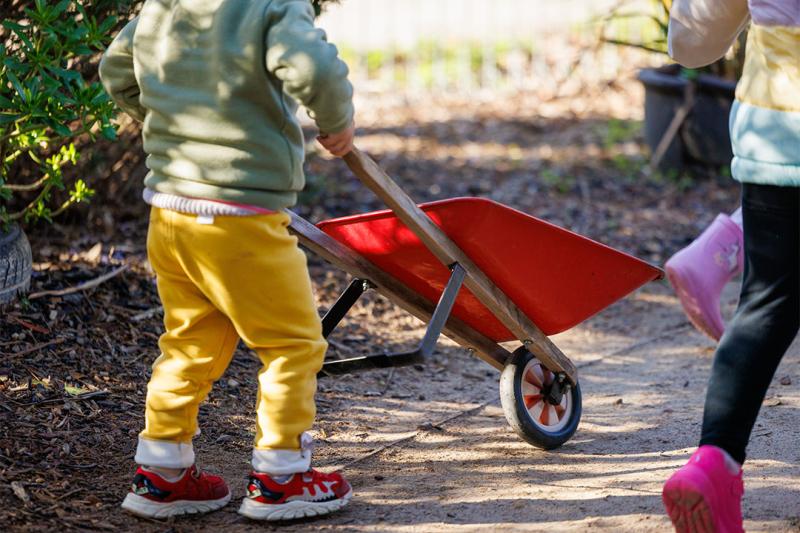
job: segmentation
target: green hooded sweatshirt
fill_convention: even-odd
[[[347,66],[338,58],[336,47],[326,41],[325,32],[314,27],[314,11],[310,0],[146,0],[139,16],[126,26],[107,49],[100,64],[100,77],[108,93],[121,109],[143,123],[143,137],[149,171],[144,184],[155,192],[253,205],[276,210],[293,205],[303,184],[304,139],[296,116],[298,102],[304,105],[323,133],[338,133],[353,122],[352,88],[347,79]]]

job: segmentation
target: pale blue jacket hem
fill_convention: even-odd
[[[764,185],[785,186],[789,186],[800,187],[800,166],[788,164],[785,165],[752,160],[739,157],[734,157],[731,167],[731,173],[734,179],[741,182]]]
[[[800,113],[775,110],[737,101],[732,106],[730,117],[730,133],[734,157],[731,169],[732,176],[740,182],[783,186],[800,186]]]

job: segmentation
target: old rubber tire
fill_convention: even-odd
[[[9,303],[17,294],[26,292],[29,288],[32,266],[32,255],[30,245],[25,235],[17,224],[12,224],[4,230],[0,225],[0,306]]]
[[[542,388],[546,388],[555,378],[530,352],[523,347],[515,351],[513,357],[503,370],[500,380],[500,396],[504,413],[510,425],[521,438],[536,447],[547,450],[555,449],[569,440],[575,432],[579,423],[582,409],[580,385],[571,386],[564,392],[561,403],[556,406],[550,404],[543,398],[539,398]],[[537,387],[537,382],[544,387]]]

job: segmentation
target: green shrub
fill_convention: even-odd
[[[41,0],[29,1],[11,0],[2,9],[2,27],[0,31],[0,224],[19,219],[26,221],[50,220],[75,203],[86,201],[93,193],[83,176],[65,177],[64,170],[77,164],[81,154],[81,146],[94,141],[100,136],[113,140],[117,131],[111,120],[114,116],[114,107],[97,79],[96,61],[124,19],[118,15],[128,11],[133,2],[129,0]]]

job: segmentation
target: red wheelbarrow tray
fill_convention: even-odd
[[[661,270],[637,258],[542,220],[488,199],[478,198],[453,198],[419,205],[422,209],[444,232],[546,335],[554,335],[575,326],[646,283],[664,277]],[[317,224],[320,230],[352,249],[423,297],[434,303],[438,301],[451,273],[396,216],[391,209],[324,221]],[[467,288],[461,289],[452,314],[495,342],[513,341],[515,337]]]

